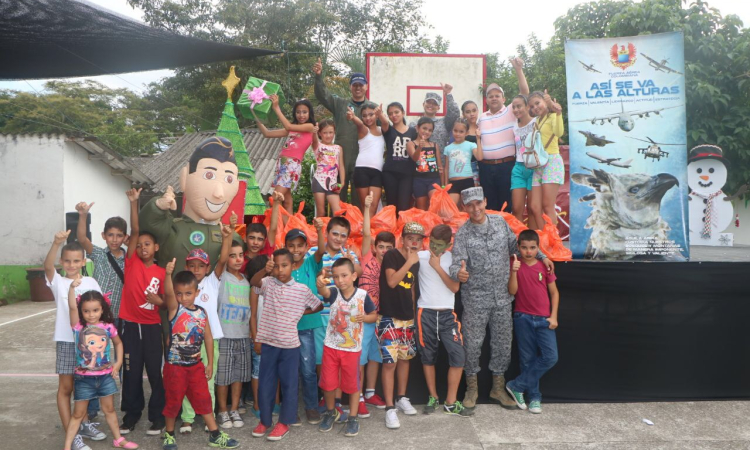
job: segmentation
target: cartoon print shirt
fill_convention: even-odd
[[[473,176],[471,162],[473,154],[473,150],[477,148],[477,144],[467,141],[465,141],[460,144],[453,143],[445,147],[443,154],[448,157],[449,167],[449,178],[469,178]]]
[[[375,306],[366,291],[357,288],[348,300],[337,288],[330,288],[330,296],[325,300],[331,303],[330,312],[330,319],[327,327],[324,345],[333,349],[350,352],[361,352],[363,323],[353,323],[350,319],[358,315],[367,314],[375,310]]]
[[[100,323],[82,325],[78,323],[72,329],[75,339],[76,358],[75,371],[76,375],[92,376],[109,375],[112,371],[111,338],[119,335],[113,324],[98,322]]]
[[[382,316],[386,316],[401,320],[410,320],[414,319],[414,300],[419,297],[418,279],[419,263],[414,264],[409,270],[401,281],[393,289],[388,286],[386,274],[387,269],[400,270],[402,266],[406,263],[406,259],[398,249],[391,249],[385,254],[381,265],[380,280],[380,293],[379,312]]]
[[[167,362],[171,364],[183,366],[191,366],[196,364],[201,361],[200,354],[205,335],[205,329],[208,318],[206,311],[200,306],[194,305],[194,309],[189,309],[180,304],[176,312],[174,317],[170,322],[170,334],[168,351],[167,356]]]
[[[288,137],[280,153],[280,157],[290,157],[301,161],[304,157],[304,155],[309,147],[311,146],[313,138],[312,132],[289,132]]]
[[[438,176],[437,155],[437,148],[434,143],[430,146],[422,147],[418,161],[416,163],[416,172],[415,176],[420,177],[434,177]]]
[[[70,326],[70,310],[68,300],[68,293],[73,279],[63,277],[56,272],[52,280],[46,280],[46,284],[51,290],[55,299],[57,309],[56,314],[54,336],[54,341],[59,342],[75,342],[75,338]],[[88,291],[93,290],[101,292],[101,289],[96,280],[90,277],[81,277],[81,283],[75,290],[75,295],[78,296]]]
[[[126,259],[125,270],[125,278],[120,313],[120,318],[132,322],[140,324],[161,324],[161,319],[159,313],[159,308],[155,305],[146,301],[146,297],[149,292],[159,295],[163,295],[163,282],[166,275],[165,269],[154,263],[147,267],[135,252],[131,257]]]
[[[249,302],[250,290],[250,285],[248,280],[244,276],[236,277],[228,271],[225,271],[220,278],[220,284],[218,300],[218,304],[219,318],[223,334],[225,338],[237,339],[250,338],[250,333],[249,324],[251,311]]]
[[[338,182],[339,166],[339,160],[342,149],[339,145],[327,145],[320,143],[316,152],[316,171],[314,177],[326,191],[332,191]]]
[[[380,277],[381,265],[377,258],[370,251],[363,259],[363,263],[364,263],[362,275],[358,280],[358,286],[366,291],[375,305],[376,309],[379,307],[380,289]]]

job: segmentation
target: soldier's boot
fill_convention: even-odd
[[[493,383],[491,391],[489,395],[491,399],[500,403],[503,408],[512,409],[516,409],[517,406],[514,400],[510,397],[505,388],[505,379],[503,375],[493,375]]]
[[[473,409],[476,405],[476,403],[478,396],[478,389],[477,374],[473,375],[466,375],[466,390],[463,402],[462,402],[464,407]]]

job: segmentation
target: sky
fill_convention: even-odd
[[[434,28],[424,31],[431,36],[441,35],[450,42],[449,53],[469,53],[474,54],[497,53],[503,56],[513,56],[518,45],[525,43],[530,33],[534,32],[544,43],[554,34],[554,20],[563,15],[582,0],[548,0],[524,1],[472,0],[457,2],[453,0],[425,0],[423,10],[427,20]],[[123,74],[110,76],[88,77],[113,88],[125,88],[141,92],[146,84],[171,75],[172,70],[155,71]],[[750,23],[750,2],[734,0],[707,0],[710,6],[718,8],[723,15],[737,14],[746,26]],[[129,6],[125,0],[87,0],[92,3],[128,17],[141,20],[142,12]],[[42,92],[45,79],[24,81],[0,82],[0,89],[10,89]]]

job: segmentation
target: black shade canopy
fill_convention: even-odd
[[[245,59],[258,56],[280,53],[276,51],[243,47],[201,40],[154,28],[88,4],[73,0],[0,0],[0,79],[30,79],[76,77],[172,68],[222,61]]]

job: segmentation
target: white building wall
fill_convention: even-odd
[[[63,200],[63,179],[62,164],[65,147],[64,137],[52,136],[12,136],[0,135],[0,166],[4,172],[0,179],[0,236],[2,236],[2,251],[0,251],[0,265],[41,264],[49,249],[55,232],[64,228]]]
[[[104,248],[107,244],[101,237],[105,221],[111,217],[119,216],[125,219],[130,227],[129,206],[125,191],[131,188],[130,180],[121,175],[113,175],[109,166],[102,161],[89,159],[89,152],[73,142],[66,142],[64,155],[62,163],[65,175],[63,182],[63,204],[64,212],[75,212],[75,205],[79,202],[95,203],[90,212],[91,216],[91,231],[93,244]]]

